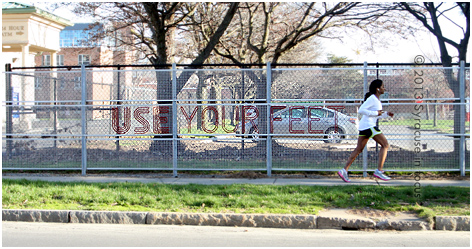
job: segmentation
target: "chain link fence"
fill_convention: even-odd
[[[450,68],[420,65],[383,66],[379,67],[365,65],[332,67],[326,66],[272,68],[269,63],[266,67],[254,69],[183,69],[173,65],[172,69],[156,69],[144,66],[53,68],[16,69],[5,73],[7,98],[3,105],[6,116],[3,127],[2,160],[4,170],[82,170],[83,175],[89,170],[172,170],[176,176],[179,170],[266,170],[269,176],[273,171],[334,171],[342,168],[357,142],[359,116],[357,112],[371,81],[378,78],[383,80],[387,92],[381,97],[384,110],[395,113],[394,117],[380,120],[379,127],[388,139],[390,147],[385,166],[386,171],[459,171],[463,174],[470,169],[470,94],[470,68],[463,65]],[[366,172],[376,169],[379,146],[372,140],[352,165],[351,170]]]

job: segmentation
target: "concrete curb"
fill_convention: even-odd
[[[468,216],[437,216],[435,220],[435,229],[437,230],[458,231],[470,231],[470,217]]]
[[[13,221],[36,222],[48,222],[65,223],[69,223],[69,211],[61,210],[6,210],[2,210],[2,221]]]
[[[70,211],[69,216],[70,218],[69,223],[83,223],[116,224],[146,224],[146,220],[147,214],[146,212],[130,212],[108,211]]]
[[[385,220],[375,221],[371,219],[355,219],[309,215],[290,215],[268,214],[232,214],[210,213],[177,213],[155,212],[130,212],[108,211],[75,211],[53,210],[8,210],[2,210],[2,221],[31,222],[87,223],[106,224],[142,224],[157,225],[161,224],[174,225],[228,226],[305,229],[340,229],[355,230],[364,229],[387,230],[410,231],[432,230],[463,231],[470,231],[470,216],[441,216],[435,217],[435,224],[430,224],[423,221],[393,221]]]
[[[224,214],[216,213],[212,214],[202,213],[194,213],[190,214],[182,213],[149,213],[146,223],[156,225],[161,224],[184,225],[222,226],[254,227],[286,228],[309,229],[316,229],[316,216],[310,215],[286,215],[264,214]]]

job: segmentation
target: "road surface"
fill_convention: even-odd
[[[168,225],[77,224],[14,222],[3,222],[2,223],[2,247],[27,247],[31,246],[40,247],[74,246],[87,247],[91,246],[98,247],[115,247],[119,246],[134,247],[152,246],[157,247],[209,247],[310,247],[323,247],[340,246],[359,247],[363,246],[402,247],[470,247],[470,232],[432,231],[401,232],[395,231],[359,231],[327,230],[260,228],[234,227],[190,226]]]

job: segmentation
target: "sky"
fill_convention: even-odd
[[[365,62],[372,63],[414,63],[414,56],[421,55],[435,62],[439,62],[439,53],[438,44],[435,36],[425,32],[417,37],[413,37],[407,40],[394,36],[387,48],[378,47],[374,46],[374,51],[366,51],[362,36],[356,37],[351,37],[342,41],[336,40],[322,40],[325,54],[331,53],[340,56],[344,56],[352,60],[351,63],[361,63]],[[360,49],[360,54],[356,53]],[[449,52],[453,52],[452,48]],[[427,62],[432,62],[428,60]]]
[[[388,48],[375,47],[375,52],[362,50],[360,55],[355,53],[356,50],[363,47],[365,36],[358,32],[356,36],[352,36],[342,41],[332,40],[325,40],[324,45],[328,53],[345,56],[357,63],[361,63],[365,61],[369,62],[389,63],[387,62],[398,63],[414,63],[415,56],[420,55],[425,57],[427,62],[431,62],[440,63],[440,58],[439,45],[436,37],[425,28],[421,31],[415,32],[415,36],[411,37],[407,40],[396,36],[391,36]],[[462,30],[448,20],[441,18],[440,21],[441,28],[444,36],[449,38],[458,43],[463,36]],[[457,23],[464,25],[465,19],[457,7],[455,11],[448,13],[448,17]],[[448,51],[451,56],[457,56],[457,50],[448,44]],[[468,53],[467,59],[470,63],[470,53]],[[458,60],[453,58],[453,63]]]
[[[359,32],[344,38],[342,40],[322,39],[320,40],[322,47],[323,54],[317,63],[323,63],[327,62],[327,54],[333,54],[339,57],[347,57],[353,63],[361,63],[365,62],[374,63],[413,63],[415,56],[420,55],[424,56],[427,62],[440,62],[439,57],[439,49],[436,37],[427,31],[417,32],[415,37],[412,37],[407,40],[393,36],[389,40],[389,47],[375,46],[374,51],[365,48],[365,36]],[[457,42],[462,38],[462,31],[448,21],[443,21],[441,26],[446,37],[453,37],[453,40]],[[77,17],[75,14],[66,9],[62,9],[52,12],[59,16],[64,17],[74,23],[86,22],[90,22],[90,19]],[[25,2],[23,3],[34,5],[47,11],[47,7],[53,2]],[[448,16],[455,21],[461,17],[457,8],[455,13],[453,12]],[[448,46],[448,50],[451,55],[457,55],[456,49]],[[470,61],[470,52],[467,56],[467,61]]]

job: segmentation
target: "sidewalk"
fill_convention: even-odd
[[[216,213],[217,214],[199,213],[142,212],[89,211],[59,210],[2,210],[2,221],[81,223],[145,224],[203,225],[220,226],[268,227],[277,228],[316,229],[347,229],[352,230],[367,229],[408,231],[433,230],[470,231],[470,216],[446,216],[436,217],[432,223],[417,217],[413,212],[390,212],[365,208],[367,209],[336,209],[324,210],[316,215],[246,214]],[[20,179],[67,182],[134,182],[172,184],[205,184],[210,185],[245,184],[292,185],[320,185],[324,186],[351,185],[413,186],[420,184],[424,186],[451,186],[470,187],[470,180],[392,180],[387,182],[370,179],[359,179],[351,178],[352,183],[344,183],[341,179],[333,178],[310,179],[304,178],[263,178],[253,179],[243,178],[177,177],[157,177],[153,178],[134,176],[95,176],[91,175],[85,176],[77,175],[63,176],[45,176],[19,173],[21,174],[3,174],[2,179]]]
[[[422,186],[451,186],[470,187],[470,181],[466,180],[421,180],[417,181],[413,180],[395,180],[385,181],[370,179],[358,179],[351,177],[351,183],[344,183],[341,179],[335,178],[308,179],[298,178],[260,178],[256,179],[240,178],[213,178],[207,177],[203,178],[183,177],[174,178],[172,177],[159,177],[153,178],[128,176],[124,177],[100,176],[95,176],[91,175],[85,176],[31,176],[27,174],[10,174],[1,176],[4,179],[16,179],[37,180],[48,181],[71,182],[75,181],[92,182],[133,182],[152,183],[175,184],[192,184],[218,185],[241,184],[253,184],[276,185],[318,185],[322,186],[353,185],[370,185],[397,186],[412,186],[420,184]]]

